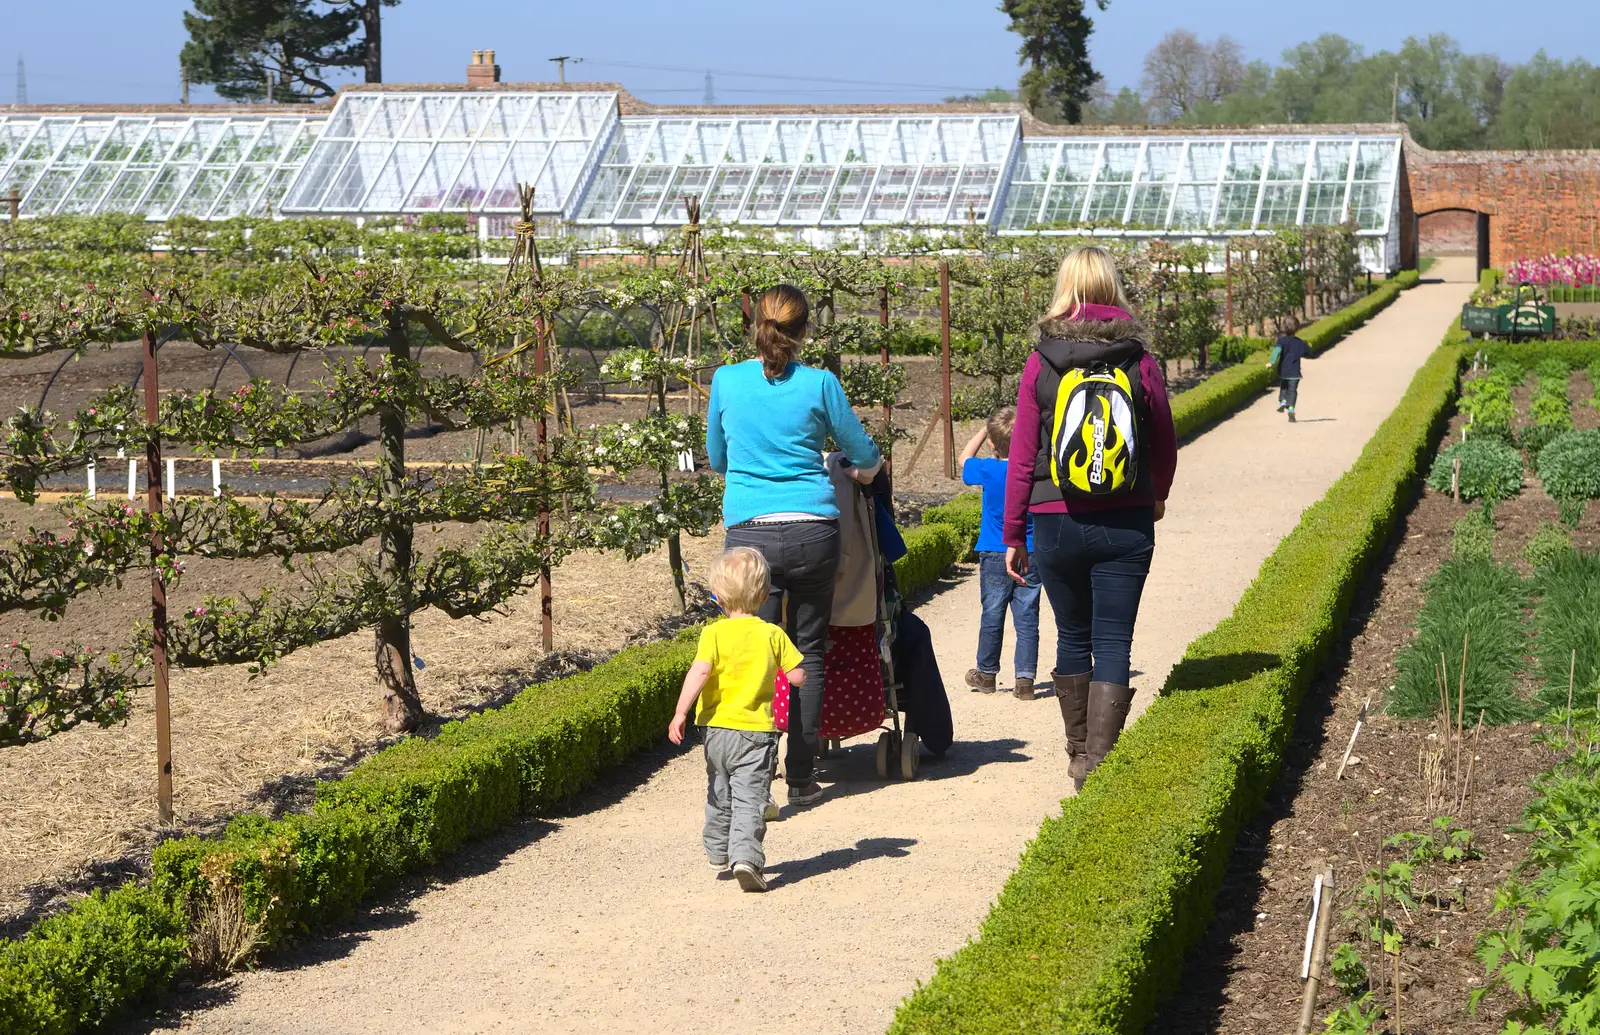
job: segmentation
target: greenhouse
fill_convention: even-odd
[[[445,212],[508,217],[518,214],[517,184],[532,183],[540,221],[573,229],[592,239],[653,237],[686,219],[682,198],[699,197],[708,222],[771,227],[816,244],[851,239],[867,228],[902,226],[984,227],[1003,235],[1039,233],[1221,238],[1294,225],[1356,222],[1368,267],[1390,269],[1398,265],[1400,134],[1326,136],[1259,133],[1251,136],[1076,133],[1026,136],[1022,115],[960,112],[771,114],[733,109],[674,114],[623,114],[625,93],[533,90],[431,91],[345,89],[329,110],[178,114],[0,112],[0,199],[16,191],[21,216],[124,211],[160,221],[179,214],[219,220],[241,215],[370,217]]]

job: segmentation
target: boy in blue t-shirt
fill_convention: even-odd
[[[1002,528],[1009,450],[1016,410],[1006,407],[990,417],[961,454],[961,471],[964,484],[982,487],[982,514],[977,544],[982,608],[976,664],[966,675],[966,684],[977,693],[995,693],[1003,644],[1006,609],[1010,606],[1017,638],[1014,661],[1016,698],[1032,700],[1038,653],[1040,584],[1037,565],[1029,563],[1026,585],[1018,585],[1007,570]],[[996,456],[980,459],[977,454],[987,440]],[[1027,544],[1031,556],[1033,533],[1030,521]]]

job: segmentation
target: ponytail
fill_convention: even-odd
[[[781,284],[762,293],[757,302],[752,319],[753,340],[766,377],[775,380],[783,376],[789,364],[795,360],[802,346],[809,319],[809,305],[802,291],[792,285]]]

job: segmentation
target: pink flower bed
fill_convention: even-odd
[[[1557,256],[1551,255],[1536,259],[1520,260],[1510,265],[1506,272],[1506,280],[1513,283],[1547,286],[1558,285],[1582,287],[1600,284],[1600,256],[1588,255]]]

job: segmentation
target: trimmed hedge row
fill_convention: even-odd
[[[1547,360],[1556,360],[1575,370],[1585,369],[1600,360],[1600,341],[1576,341],[1535,339],[1513,342],[1503,339],[1490,339],[1473,343],[1472,350],[1484,352],[1491,367],[1502,361],[1514,361],[1520,365],[1530,369]]]
[[[1172,412],[1179,441],[1190,438],[1247,405],[1270,386],[1273,374],[1266,365],[1271,345],[1270,340],[1260,338],[1262,349],[1172,399]],[[1358,301],[1309,325],[1299,333],[1313,354],[1321,352],[1364,323],[1392,302],[1400,292],[1418,284],[1419,276],[1415,271],[1405,271],[1383,282]]]
[[[97,1026],[168,988],[185,966],[187,919],[214,907],[220,887],[236,890],[249,922],[260,925],[261,947],[274,948],[319,923],[338,918],[401,876],[437,861],[466,842],[568,798],[607,769],[662,738],[694,652],[699,626],[666,641],[628,648],[586,673],[532,686],[502,707],[447,724],[434,739],[411,738],[361,761],[344,779],[319,783],[313,813],[273,820],[253,815],[235,817],[219,840],[192,837],[164,842],[153,854],[150,888],[130,884],[104,897],[97,894],[40,923],[21,940],[0,943],[0,1032],[63,1034]],[[908,595],[926,588],[970,551],[976,532],[963,518],[959,524],[927,523],[904,534],[909,554],[895,565],[899,584]]]
[[[1439,434],[1455,393],[1464,337],[1456,329],[1416,374],[1406,396],[1375,434],[1357,461],[1277,547],[1230,617],[1191,645],[1156,701],[1124,735],[1102,767],[1030,843],[975,940],[939,964],[935,976],[903,1002],[890,1029],[892,1035],[984,1033],[1139,1033],[1180,976],[1186,951],[1205,929],[1237,832],[1259,806],[1277,773],[1299,698],[1339,638],[1351,599],[1368,564],[1379,555]]]

